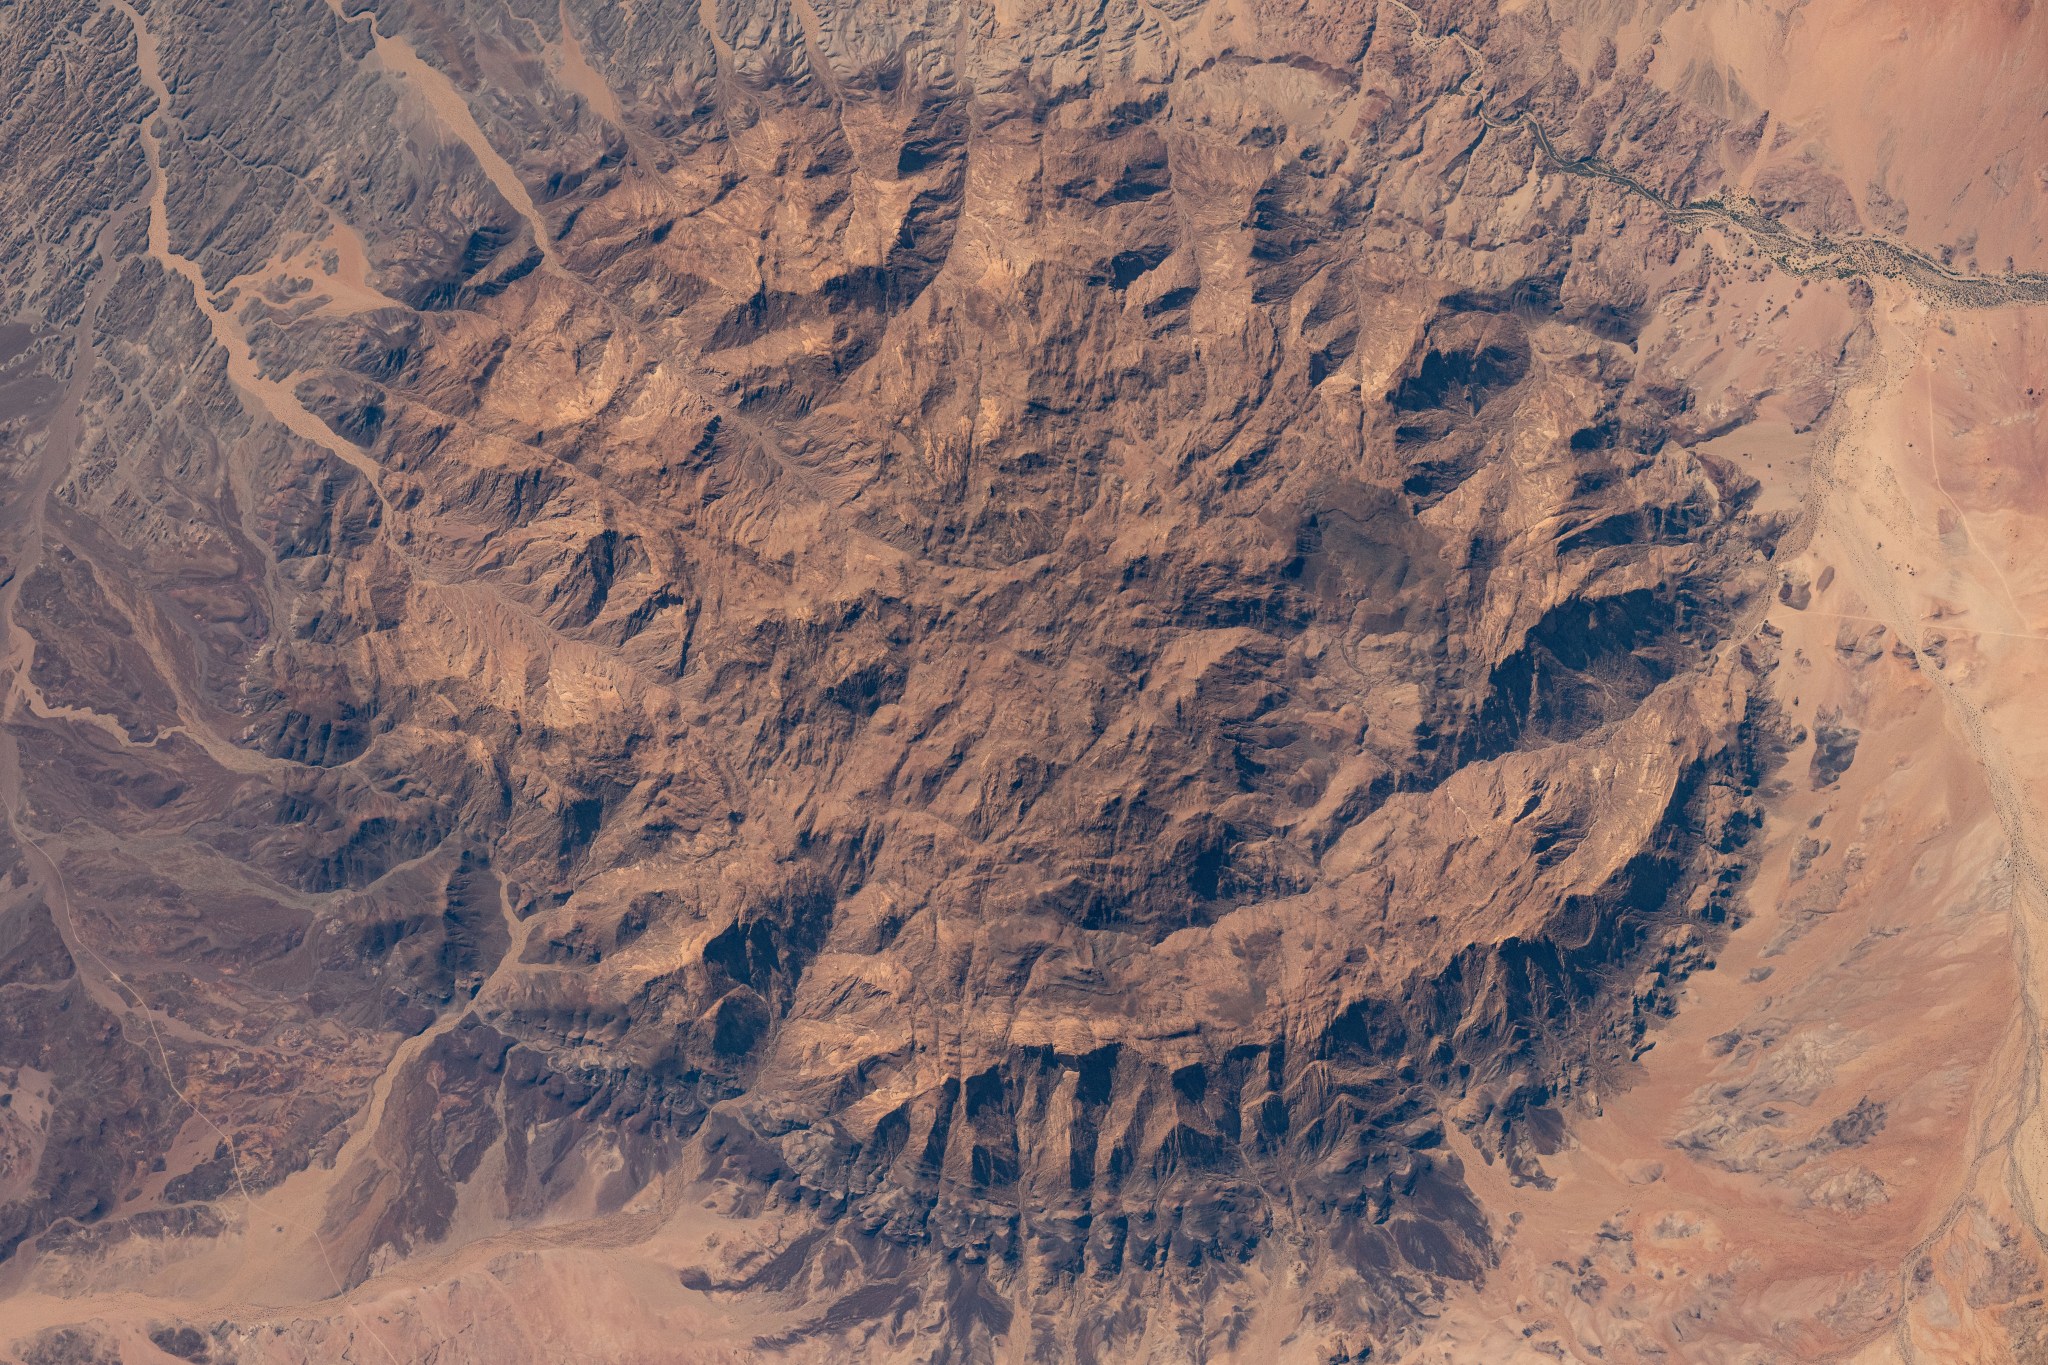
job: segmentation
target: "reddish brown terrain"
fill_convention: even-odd
[[[0,1357],[24,1365],[319,1362],[1927,1362],[2048,1360],[2048,1115],[2042,1108],[2048,841],[2048,19],[2027,2],[1504,0],[701,0],[0,0]]]

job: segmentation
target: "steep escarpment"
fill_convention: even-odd
[[[22,944],[19,990],[71,990],[93,1029],[24,1027],[3,1074],[56,1134],[119,1115],[92,1162],[46,1148],[4,1187],[14,1276],[55,1298],[156,1254],[214,1276],[223,1341],[261,1360],[263,1306],[323,1300],[522,1229],[610,1248],[709,1208],[723,1226],[663,1275],[693,1305],[773,1305],[744,1351],[952,1358],[1196,1359],[1288,1340],[1324,1354],[1410,1342],[1446,1291],[1485,1279],[1511,1232],[1472,1183],[1479,1168],[1534,1188],[1739,918],[1761,783],[1791,742],[1751,640],[1794,517],[1715,443],[1772,403],[1768,381],[1707,391],[1684,319],[1730,272],[1649,200],[1547,173],[1497,114],[1515,107],[1679,200],[1712,190],[1748,125],[1670,93],[1608,47],[1582,65],[1550,19],[1414,11],[1379,7],[824,8],[301,3],[250,16],[172,4],[50,13],[16,32],[8,74],[67,71],[62,108],[105,141],[17,141],[9,184],[91,182],[96,200],[49,199],[4,277],[56,399],[9,446],[10,829],[26,850],[0,930]],[[1856,319],[1816,294],[1814,325],[1842,347]],[[1819,379],[1801,391],[1809,427],[1835,399]]]

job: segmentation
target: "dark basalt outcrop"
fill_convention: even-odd
[[[772,1255],[690,1268],[686,1286],[802,1306],[764,1352],[819,1338],[931,1358],[1135,1359],[1140,1339],[1223,1352],[1262,1310],[1251,1276],[1291,1275],[1314,1331],[1355,1344],[1399,1338],[1443,1286],[1485,1276],[1502,1232],[1463,1178],[1475,1158],[1537,1183],[1589,1094],[1611,1092],[1731,916],[1775,728],[1729,635],[1778,583],[1749,480],[1693,448],[1692,396],[1644,339],[1683,277],[1677,239],[1647,207],[1593,226],[1586,182],[1529,185],[1528,145],[1479,121],[1475,43],[1489,89],[1685,192],[1705,183],[1716,128],[1627,72],[1575,73],[1537,18],[1341,4],[1267,7],[1228,37],[1201,3],[1099,8],[292,2],[256,12],[158,0],[141,12],[49,3],[4,32],[12,124],[4,292],[69,407],[7,438],[6,613],[17,652],[7,817],[47,858],[15,865],[0,923],[0,1079],[49,1117],[0,1191],[0,1250],[61,1258],[65,1228],[131,1226],[333,1166],[325,1233],[345,1282],[458,1234],[464,1199],[512,1223],[622,1210],[667,1178],[738,1219],[774,1211],[799,1229]]]

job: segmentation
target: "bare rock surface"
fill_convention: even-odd
[[[0,217],[0,1347],[22,1362],[2042,1359],[2037,928],[2048,894],[2035,854],[2044,601],[2039,305],[2048,301],[2048,29],[2024,6],[1871,14],[1830,0],[1763,9],[1294,0],[540,3],[529,0],[49,0],[0,9],[0,180],[16,210]]]

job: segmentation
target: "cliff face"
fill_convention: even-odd
[[[0,271],[8,664],[6,909],[0,917],[0,1244],[31,1352],[257,1360],[476,1336],[439,1359],[556,1359],[565,1346],[438,1285],[482,1257],[566,1257],[529,1302],[572,1304],[620,1247],[665,1247],[590,1358],[1323,1359],[1420,1343],[1442,1300],[1495,1279],[1513,1224],[1472,1180],[1545,1190],[1576,1124],[1633,1083],[1651,1033],[1743,915],[1761,784],[1797,739],[1769,685],[1779,554],[1811,531],[1727,445],[1751,423],[1811,432],[1872,344],[1868,292],[1814,286],[1811,354],[1703,357],[1697,311],[1743,274],[1667,210],[1716,190],[1762,134],[1739,99],[1658,82],[1593,19],[1395,4],[681,5],[52,3],[6,26],[8,240]],[[1815,175],[1786,171],[1758,221],[1803,233]],[[157,1304],[130,1320],[95,1296],[126,1281]]]

